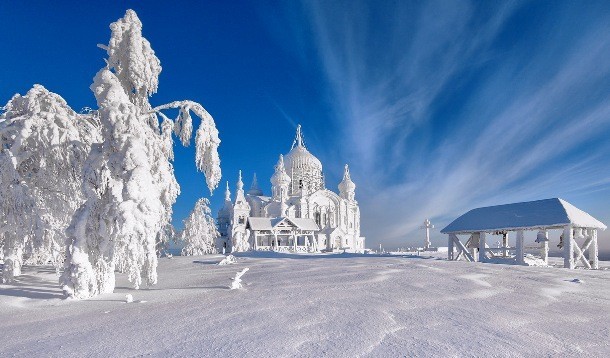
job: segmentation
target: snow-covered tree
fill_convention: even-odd
[[[232,240],[232,252],[245,252],[249,250],[250,250],[250,245],[248,241],[248,240],[250,236],[250,230],[246,229],[245,232],[237,231],[234,234]]]
[[[178,239],[178,235],[173,225],[169,223],[159,231],[156,242],[156,247],[157,257],[168,256],[169,252],[170,244],[172,243],[176,243]]]
[[[215,241],[219,235],[216,225],[215,220],[211,215],[211,211],[209,207],[209,201],[205,198],[201,198],[196,203],[194,208],[188,217],[183,221],[184,225],[184,229],[181,233],[180,237],[184,244],[182,251],[182,255],[201,255],[215,252]]]
[[[193,126],[190,111],[202,119],[196,135],[196,167],[204,173],[210,191],[216,188],[220,179],[220,164],[217,149],[220,142],[214,121],[201,105],[191,101],[174,102],[153,109],[147,98],[157,91],[160,63],[149,43],[142,35],[142,25],[135,12],[129,9],[123,18],[111,24],[112,35],[108,46],[102,46],[108,53],[107,66],[98,72],[91,87],[97,101],[99,119],[101,124],[102,144],[93,146],[85,168],[85,183],[83,187],[87,199],[77,212],[68,231],[69,241],[64,272],[60,280],[65,294],[72,297],[85,298],[101,293],[114,291],[114,268],[125,271],[136,289],[143,283],[155,284],[157,280],[156,240],[159,233],[170,221],[173,205],[180,190],[173,171],[172,129],[186,146],[190,140]],[[178,120],[173,121],[160,111],[172,108],[179,110]]]
[[[92,143],[99,139],[98,130],[95,124],[95,113],[78,114],[69,107],[63,98],[36,84],[26,95],[16,94],[3,108],[3,112],[0,116],[0,148],[3,148],[2,169],[0,176],[0,188],[2,201],[0,213],[0,231],[5,241],[5,255],[11,260],[9,265],[4,265],[3,276],[7,279],[17,276],[24,261],[35,264],[52,261],[58,266],[63,260],[65,232],[75,211],[84,200],[81,190],[81,171]]]
[[[26,214],[32,211],[33,204],[27,192],[28,188],[20,179],[17,171],[15,158],[8,149],[4,149],[0,154],[0,178],[2,185],[0,185],[0,203],[2,226],[2,231],[1,233],[3,241],[4,266],[2,276],[3,282],[9,282],[16,276],[21,275],[21,267],[23,263],[23,253],[26,240],[32,230],[32,224],[27,220],[22,220],[22,217],[32,218]]]

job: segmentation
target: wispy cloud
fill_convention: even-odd
[[[307,1],[302,5],[312,30],[312,38],[335,102],[335,119],[342,124],[343,155],[352,158],[362,207],[363,227],[373,245],[380,241],[396,245],[413,242],[418,226],[427,217],[442,225],[465,210],[477,206],[557,196],[578,200],[592,190],[599,190],[610,181],[610,160],[605,155],[610,147],[603,138],[610,130],[610,103],[607,89],[610,81],[610,39],[606,35],[610,29],[608,18],[580,14],[560,4],[554,6],[540,19],[527,18],[527,3],[507,2],[492,6],[462,1],[415,4],[404,2],[377,4],[353,1],[343,3]]]

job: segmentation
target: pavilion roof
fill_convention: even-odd
[[[605,230],[607,226],[598,220],[564,200],[559,198],[548,199],[533,201],[478,208],[471,210],[459,217],[443,229],[441,233],[467,233],[483,231],[485,232],[524,229],[546,229],[559,228],[570,224],[575,227],[590,228]]]

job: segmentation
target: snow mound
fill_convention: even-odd
[[[125,302],[128,303],[132,303],[133,301],[133,296],[131,294],[127,294],[125,297]]]
[[[524,258],[524,261],[525,265],[530,266],[547,267],[549,266],[542,258],[536,257],[530,254],[526,254]]]
[[[236,264],[237,262],[236,258],[232,255],[231,254],[222,259],[218,264],[219,265],[223,265]]]

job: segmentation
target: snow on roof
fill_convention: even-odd
[[[292,222],[296,225],[296,226],[302,230],[314,231],[318,231],[319,229],[318,225],[316,223],[313,219],[307,218],[287,218]]]
[[[482,231],[492,231],[526,229],[541,229],[556,228],[571,224],[576,227],[606,229],[606,225],[566,201],[559,198],[500,205],[473,209],[456,219],[440,232],[445,233],[462,233]]]
[[[276,228],[281,222],[288,221],[292,225],[302,230],[309,231],[318,231],[319,227],[318,226],[313,219],[305,218],[286,218],[282,217],[278,218],[251,217],[247,219],[249,228],[259,231],[262,230],[272,230]]]
[[[248,220],[248,227],[254,230],[272,230],[273,227],[271,223],[271,219],[269,218],[257,217],[249,217]]]

